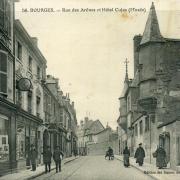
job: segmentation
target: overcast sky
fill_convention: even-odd
[[[87,115],[93,119],[100,119],[105,126],[108,122],[111,127],[116,128],[119,114],[119,98],[122,90],[125,73],[125,66],[124,61],[127,57],[129,61],[129,76],[133,78],[133,39],[134,35],[143,33],[148,14],[149,9],[151,5],[151,0],[88,0],[20,0],[16,5],[16,18],[20,19],[30,35],[38,37],[38,44],[41,51],[47,59],[47,74],[51,74],[59,79],[60,87],[64,93],[70,93],[71,100],[75,102],[75,106],[77,113],[78,122]],[[180,38],[180,0],[155,0],[155,5],[157,12],[161,32],[164,37]],[[120,8],[145,8],[147,12],[134,12],[125,14],[120,12],[105,12],[73,13],[69,12],[45,13],[23,13],[21,8],[51,8],[55,10],[60,10],[64,8],[70,9],[75,8]]]

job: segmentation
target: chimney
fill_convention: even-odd
[[[89,119],[88,118],[88,117],[85,117],[84,119],[86,125]]]
[[[70,102],[69,93],[67,93],[67,98],[68,102]]]
[[[72,106],[74,109],[74,102],[72,102]]]
[[[59,91],[59,93],[62,97],[63,94],[63,91]]]
[[[84,122],[83,124],[83,120],[80,121],[81,126],[83,126]]]
[[[35,45],[38,46],[38,38],[36,37],[31,37],[32,40]]]

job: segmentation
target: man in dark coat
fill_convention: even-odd
[[[155,152],[156,162],[156,166],[160,169],[164,168],[162,167],[167,167],[166,157],[166,153],[163,147],[160,145],[158,149],[157,147],[157,150]]]
[[[113,155],[113,150],[110,146],[108,149],[109,160],[111,160],[112,159],[114,154]]]
[[[144,161],[145,153],[144,149],[142,147],[142,143],[140,143],[139,146],[136,151],[135,154],[134,158],[136,158],[136,163],[140,164],[138,165],[141,166],[142,166]]]
[[[51,169],[51,160],[52,154],[49,146],[47,146],[44,151],[43,154],[43,159],[45,166],[45,171],[47,174],[48,170],[50,173]]]
[[[32,171],[35,171],[36,169],[36,164],[37,152],[34,145],[31,145],[30,156],[31,163],[32,167]]]
[[[56,174],[58,172],[58,168],[60,173],[61,171],[61,161],[64,155],[61,151],[60,152],[59,146],[57,146],[53,154],[53,158],[55,162],[56,166]]]
[[[127,167],[129,166],[129,162],[130,152],[127,146],[126,146],[123,152],[124,158],[124,166]]]

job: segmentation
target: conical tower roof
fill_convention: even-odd
[[[152,5],[150,9],[149,15],[147,20],[145,28],[142,39],[140,45],[150,42],[165,42],[165,41],[160,32],[158,21],[155,8],[154,3],[152,3]]]

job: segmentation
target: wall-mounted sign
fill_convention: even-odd
[[[31,79],[25,78],[21,78],[18,82],[18,86],[17,86],[20,91],[29,91],[31,89],[32,85],[31,81],[29,80]]]

